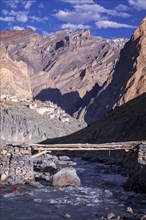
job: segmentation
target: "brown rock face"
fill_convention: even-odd
[[[92,36],[88,30],[82,30],[78,32],[68,30],[60,31],[50,36],[45,36],[39,35],[29,29],[22,31],[9,31],[1,32],[2,47],[6,49],[11,59],[18,63],[22,62],[27,64],[27,72],[30,78],[31,89],[33,97],[45,101],[49,100],[57,104],[64,109],[67,113],[87,122],[90,123],[100,118],[117,105],[120,105],[137,96],[146,91],[145,80],[146,75],[145,70],[144,43],[145,31],[144,26],[146,21],[144,19],[141,25],[136,31],[130,41],[125,44],[126,39],[107,40],[97,37]],[[9,91],[13,90],[13,86]],[[124,46],[124,49],[120,49]]]
[[[28,29],[23,31],[7,31],[1,32],[2,45],[7,51],[12,60],[24,62],[27,64],[28,73],[30,78],[33,96],[44,101],[50,100],[64,108],[68,113],[73,114],[81,108],[84,108],[91,98],[93,98],[101,88],[113,71],[113,69],[118,58],[120,50],[120,46],[123,46],[126,40],[120,40],[116,42],[103,39],[99,37],[95,37],[91,36],[90,32],[86,30],[82,30],[78,32],[75,32],[71,30],[61,31],[51,36],[42,36],[35,33],[32,30]]]
[[[115,69],[111,77],[110,76],[105,84],[90,103],[85,107],[87,108],[82,110],[84,114],[85,119],[88,123],[96,120],[100,118],[112,109],[119,105],[121,105],[143,93],[146,92],[146,63],[145,48],[146,28],[145,30],[146,22],[146,17],[140,25],[136,30],[134,34],[121,51],[119,59],[116,64]]]
[[[130,41],[128,47],[129,45],[130,53],[131,51],[130,57],[134,60],[131,72],[133,73],[131,77],[127,82],[127,83],[125,87],[125,91],[123,95],[120,99],[118,104],[122,104],[145,92],[146,92],[146,27],[146,16],[145,18],[140,25],[136,30]]]
[[[6,50],[4,48],[0,48],[1,52],[0,61],[0,91],[1,95],[6,95],[17,96],[21,98],[27,99],[31,99],[32,98],[32,94],[31,89],[30,79],[27,72],[27,66],[23,61],[17,62],[18,61],[13,61],[8,55]]]

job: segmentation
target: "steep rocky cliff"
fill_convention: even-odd
[[[99,92],[95,96],[92,101],[86,107],[86,109],[83,109],[86,121],[91,122],[96,120],[100,118],[112,109],[119,105],[121,105],[143,93],[146,92],[146,58],[145,54],[146,24],[146,17],[140,25],[136,30],[134,34],[131,38],[125,45],[123,49],[121,50],[119,59],[116,64],[115,69],[112,76],[108,78],[107,82],[104,85]]]

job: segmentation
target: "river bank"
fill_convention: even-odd
[[[2,219],[13,219],[17,220],[30,219],[34,219],[38,220],[42,219],[47,220],[55,220],[68,218],[74,220],[82,220],[87,219],[91,220],[98,219],[103,220],[108,219],[118,220],[122,219],[135,220],[144,219],[146,202],[144,194],[128,191],[122,186],[127,182],[128,176],[127,170],[123,165],[123,161],[128,166],[133,166],[136,162],[136,153],[131,154],[124,151],[120,152],[115,151],[109,154],[109,152],[100,152],[96,153],[90,152],[71,152],[57,152],[53,154],[47,153],[36,158],[35,155],[31,148],[24,145],[21,146],[8,146],[1,148],[1,198]]]
[[[59,220],[57,219],[85,220],[110,219],[111,214],[112,213],[116,216],[111,219],[136,220],[143,219],[146,203],[145,195],[140,193],[128,192],[123,189],[122,185],[126,180],[127,177],[119,174],[120,167],[117,165],[106,165],[102,163],[92,162],[81,160],[81,158],[72,158],[73,162],[77,164],[75,167],[77,173],[81,180],[81,186],[75,187],[70,186],[68,187],[56,188],[49,186],[49,184],[40,189],[29,185],[14,185],[22,192],[19,194],[12,193],[12,186],[3,187],[1,190],[3,190],[1,197],[1,215],[2,219],[6,219],[25,220],[23,219],[32,220],[34,219],[39,220]],[[134,213],[128,213],[126,209],[130,206]],[[44,184],[43,179],[40,183]]]

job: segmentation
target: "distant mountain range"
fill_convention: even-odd
[[[124,39],[107,40],[100,37],[96,37],[91,35],[90,31],[86,30],[77,31],[68,30],[60,31],[48,36],[39,35],[30,29],[19,31],[4,31],[0,33],[1,45],[1,59],[0,63],[1,73],[1,94],[8,95],[15,95],[22,98],[29,99],[38,99],[42,101],[52,101],[62,108],[68,113],[81,121],[85,120],[88,124],[101,118],[117,106],[121,105],[138,96],[146,92],[146,57],[145,53],[146,23],[146,18],[144,18],[141,24],[136,30],[130,40]]]

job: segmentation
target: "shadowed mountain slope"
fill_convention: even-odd
[[[131,141],[146,140],[146,93],[143,94],[121,106],[116,108],[100,120],[92,124],[88,125],[88,127],[81,130],[65,137],[54,139],[46,140],[42,142],[43,144],[54,143],[103,143],[110,142]]]

